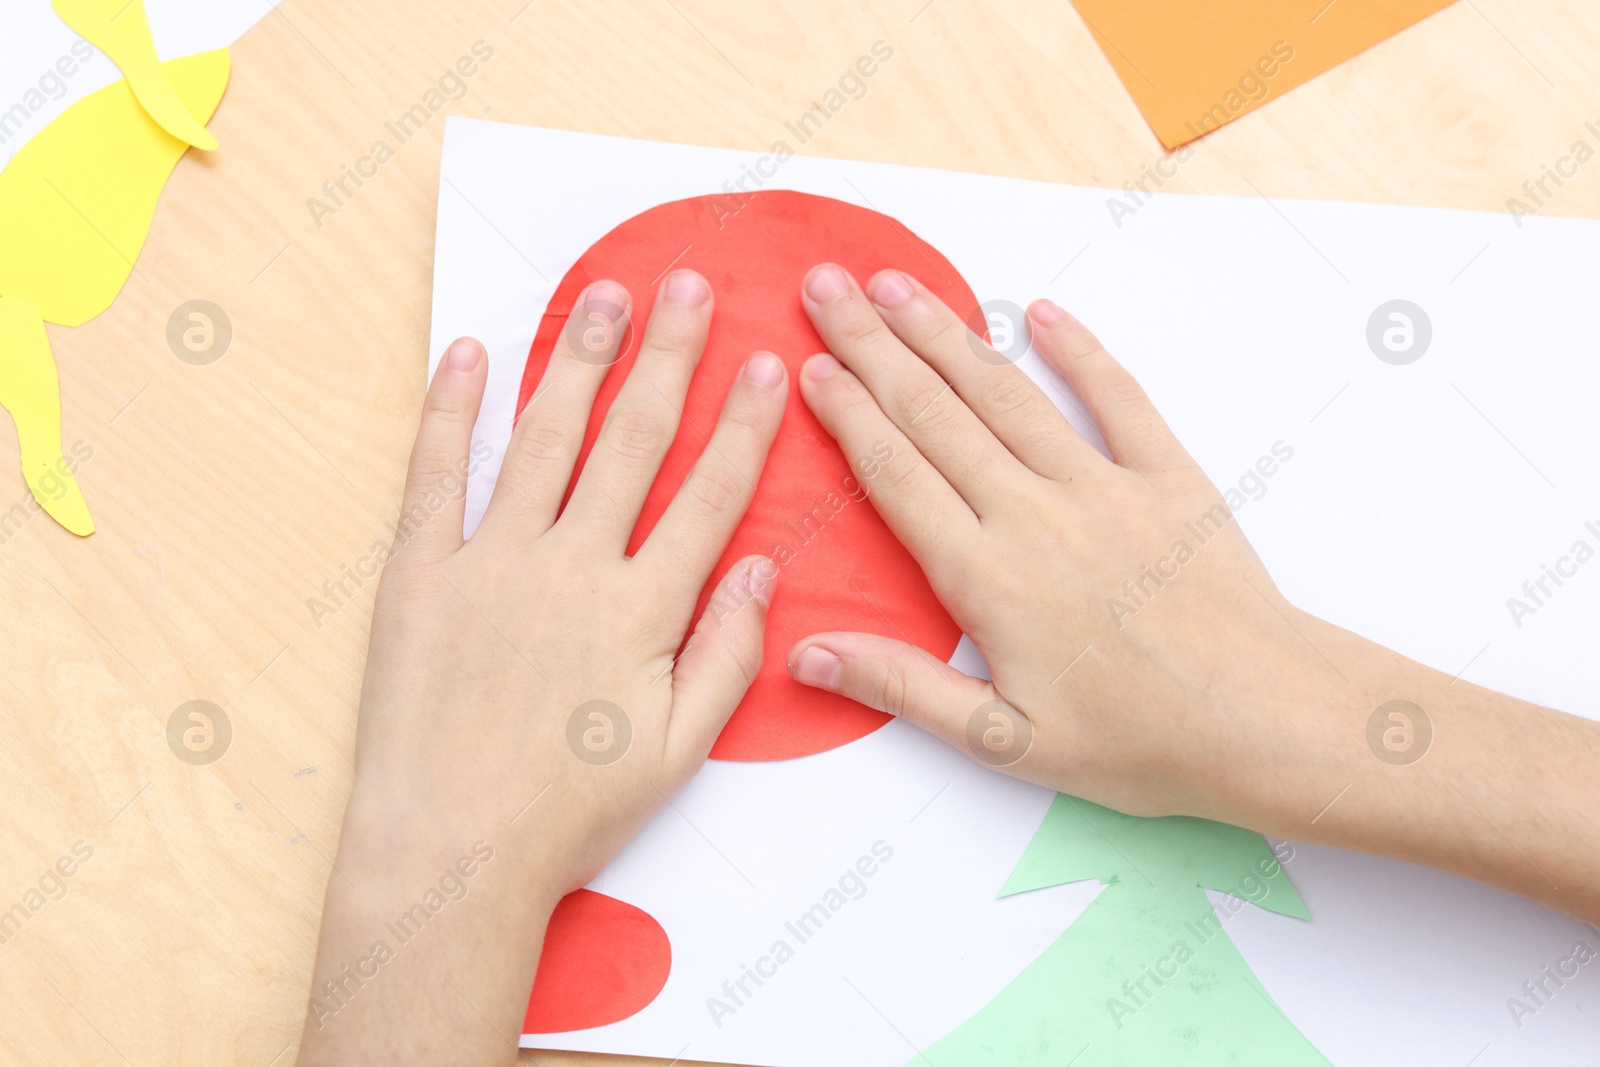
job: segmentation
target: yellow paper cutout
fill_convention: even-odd
[[[160,193],[187,144],[167,133],[139,106],[126,79],[79,100],[23,146],[0,175],[0,295],[19,297],[37,306],[46,322],[79,326],[108,308],[132,271],[149,229]],[[229,75],[230,59],[225,48],[170,61],[162,65],[189,112],[209,119],[220,100]]]
[[[24,477],[40,506],[69,531],[84,537],[95,530],[88,508],[61,451],[59,382],[43,321],[76,327],[108,309],[134,269],[167,178],[189,145],[156,122],[126,78],[76,102],[24,145],[0,174],[0,404],[10,411],[18,429]],[[230,71],[230,54],[224,49],[161,63],[162,83],[175,92],[186,114],[208,122],[221,99]]]
[[[23,472],[30,491],[41,507],[66,529],[82,537],[95,532],[89,510],[61,448],[61,416],[57,372],[39,310],[25,300],[0,295],[0,404],[10,412],[18,430]]]
[[[65,23],[115,62],[129,82],[140,105],[167,132],[178,139],[203,150],[215,150],[219,145],[169,81],[156,53],[143,0],[55,0],[52,7]]]

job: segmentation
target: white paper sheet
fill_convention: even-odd
[[[1297,604],[1453,675],[1600,718],[1600,560],[1590,564],[1518,628],[1505,602],[1600,521],[1593,300],[1600,283],[1600,224],[1362,205],[1165,196],[1114,223],[1106,191],[864,163],[793,157],[768,184],[863,203],[897,218],[953,261],[982,300],[1052,297],[1084,319],[1143,382],[1182,440],[1221,487],[1232,486],[1279,440],[1295,453],[1238,516],[1281,587]],[[593,886],[648,910],[671,934],[674,966],[661,997],[632,1019],[591,1031],[525,1039],[532,1046],[777,1065],[899,1065],[964,1021],[1072,922],[1100,888],[1087,882],[996,901],[995,894],[1038,825],[1050,794],[984,770],[899,722],[843,749],[787,763],[711,763]],[[1300,845],[1287,868],[1314,916],[1309,924],[1247,907],[1228,930],[1278,1005],[1335,1064],[1457,1067],[1591,1061],[1600,1027],[1600,963],[1586,967],[1518,1027],[1505,1002],[1582,940],[1600,950],[1600,932],[1506,894],[1407,864]],[[719,191],[758,155],[451,119],[446,132],[435,257],[432,360],[459,334],[480,337],[491,355],[490,390],[475,434],[495,455],[469,491],[469,532],[491,491],[527,352],[548,295],[576,258],[614,225],[660,202]],[[894,849],[892,861],[735,1014],[714,1025],[706,1005],[877,840]],[[1366,344],[1367,320],[1381,303],[1401,297],[1424,307],[1434,330],[1428,354],[1408,367],[1380,362]],[[1021,365],[1054,390],[1059,383],[1031,352]],[[956,661],[982,666],[965,641]]]
[[[122,77],[114,63],[68,28],[53,11],[48,0],[7,0],[4,13],[4,32],[0,34],[0,167],[4,166],[22,145],[74,102]],[[159,58],[167,60],[228,46],[274,8],[267,0],[146,0],[146,9]]]

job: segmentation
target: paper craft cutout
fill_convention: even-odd
[[[825,348],[799,303],[803,275],[816,263],[834,260],[863,280],[886,266],[913,272],[965,317],[977,312],[977,299],[945,258],[889,217],[828,198],[782,190],[693,198],[658,206],[619,225],[593,245],[562,278],[538,327],[519,391],[518,412],[527,405],[578,298],[592,281],[609,277],[633,294],[635,327],[598,396],[578,462],[579,471],[637,352],[659,280],[668,268],[692,267],[709,279],[716,301],[712,331],[685,405],[681,425],[629,542],[629,553],[644,541],[704,447],[728,389],[750,352],[766,348],[784,360],[792,381],[806,358]],[[881,727],[890,718],[851,701],[797,685],[783,667],[788,648],[803,635],[832,629],[884,632],[915,642],[945,661],[961,636],[916,564],[864,496],[871,479],[858,477],[794,389],[755,498],[698,602],[704,611],[717,580],[731,563],[755,551],[767,554],[780,566],[782,589],[769,615],[763,669],[711,752],[713,759],[758,761],[799,757],[847,744]],[[586,1028],[626,1017],[650,1003],[659,985],[621,1016],[570,999],[612,985],[614,927],[590,924],[599,907],[576,894],[565,899],[550,920],[525,1032],[543,1033]],[[543,981],[553,944],[568,955],[557,965],[563,979]]]
[[[1309,912],[1262,836],[1236,827],[1189,817],[1136,818],[1060,793],[1001,892],[1002,897],[1042,887],[1094,878],[1107,886],[1075,922],[1022,973],[968,1021],[911,1062],[926,1067],[1073,1063],[1079,1067],[1146,1065],[1328,1067],[1327,1061],[1296,1029],[1262,987],[1226,933],[1226,921],[1246,902],[1304,920]],[[1226,904],[1213,908],[1204,889],[1230,894]]]
[[[648,912],[591,890],[578,890],[560,900],[549,922],[523,1027],[524,1034],[546,1034],[597,1027],[625,1019],[649,1005],[664,987],[671,965],[671,946],[665,931]]]
[[[634,301],[632,337],[601,388],[578,461],[581,470],[604,416],[633,363],[659,280],[668,269],[694,268],[710,280],[716,303],[710,337],[685,407],[680,428],[629,542],[630,553],[644,541],[703,448],[731,383],[752,351],[768,349],[783,359],[794,382],[805,359],[825,348],[799,303],[804,274],[819,262],[834,260],[863,281],[880,269],[894,267],[914,274],[965,319],[977,313],[978,300],[945,257],[888,216],[829,198],[784,190],[692,198],[661,205],[624,222],[594,244],[565,275],[550,301],[529,354],[517,407],[526,406],[578,297],[590,282],[608,277],[628,287]],[[717,760],[775,760],[809,755],[848,743],[881,727],[889,718],[847,699],[799,685],[785,671],[786,652],[803,635],[830,630],[872,631],[908,640],[943,661],[952,655],[961,633],[931,590],[921,570],[866,499],[872,481],[855,472],[792,386],[783,423],[751,506],[699,599],[697,612],[705,609],[716,582],[733,562],[751,553],[767,554],[780,566],[780,588],[769,617],[762,670],[710,753]]]
[[[92,518],[61,448],[61,419],[57,373],[39,309],[19,298],[0,296],[0,404],[10,412],[18,430],[22,470],[31,493],[40,506],[66,529],[82,537],[94,532]]]
[[[22,441],[24,473],[36,501],[66,528],[82,536],[95,529],[70,470],[60,465],[60,409],[58,381],[41,320],[77,327],[107,309],[123,287],[144,244],[162,188],[189,145],[166,132],[139,104],[126,79],[80,99],[23,146],[0,173],[0,296],[9,300],[0,339],[0,400],[13,414]],[[188,111],[208,121],[220,101],[230,71],[229,53],[224,49],[174,60],[162,65]]]
[[[156,53],[143,0],[54,0],[53,9],[68,26],[112,59],[123,73],[140,105],[169,134],[187,144],[209,151],[218,148],[217,141],[195,117],[194,111],[170,82]]]
[[[188,144],[167,134],[138,104],[124,79],[79,100],[23,146],[0,174],[0,295],[18,296],[37,306],[46,321],[73,327],[85,323],[108,308],[129,276],[147,236],[160,193]],[[224,49],[173,60],[163,65],[187,108],[208,120],[219,103],[229,75],[229,53]]]
[[[1258,226],[1259,201],[1174,196],[1136,241],[1113,240],[1104,191],[800,155],[777,167],[784,186],[850,199],[848,180],[954,261],[980,297],[1050,295],[1091,322],[1126,323],[1124,353],[1160,389],[1191,450],[1220,481],[1239,475],[1239,449],[1282,436],[1285,411],[1310,415],[1345,382],[1314,361],[1283,369],[1271,345],[1240,344],[1230,331],[1185,328],[1236,291],[1271,314],[1264,325],[1309,351],[1358,351],[1353,384],[1331,407],[1270,491],[1275,516],[1259,533],[1261,554],[1343,626],[1388,634],[1411,657],[1481,648],[1485,621],[1505,623],[1503,582],[1488,573],[1433,575],[1433,597],[1385,597],[1419,576],[1413,559],[1444,542],[1451,559],[1532,557],[1569,543],[1570,509],[1545,507],[1550,487],[1448,387],[1448,376],[1559,485],[1584,484],[1584,464],[1547,432],[1557,416],[1600,450],[1600,424],[1585,422],[1580,398],[1600,390],[1600,366],[1555,357],[1589,327],[1572,292],[1600,283],[1592,221],[1535,219],[1505,242],[1503,215],[1304,201],[1284,208],[1313,242],[1343,241],[1337,266],[1359,284],[1327,288],[1323,260],[1283,250],[1281,224]],[[679,805],[759,886],[748,889],[677,814],[668,810],[596,887],[645,907],[670,931],[674,955],[670,983],[648,1009],[618,1025],[524,1041],[527,1045],[671,1060],[691,1040],[686,1059],[753,1064],[898,1064],[949,1033],[1029,966],[1102,887],[1094,881],[994,900],[1052,800],[928,748],[927,739],[892,725],[862,743],[780,767],[710,763]],[[1576,1064],[1593,1060],[1592,1014],[1545,1009],[1512,1037],[1500,997],[1484,1012],[1482,973],[1515,974],[1568,953],[1582,927],[1493,891],[1400,862],[1302,853],[1283,865],[1311,908],[1316,925],[1263,912],[1234,915],[1224,927],[1281,1008],[1336,1063],[1380,1064],[1415,1049],[1462,1047],[1459,1064],[1490,1042],[1514,1041],[1526,1062]],[[469,197],[441,197],[430,351],[437,360],[457,335],[528,336],[535,324],[517,320],[529,271],[514,249],[563,270],[621,218],[772,162],[744,153],[454,118],[446,129],[442,173]],[[863,845],[950,781],[955,783],[892,842],[920,870],[878,880],[837,919],[719,1030],[702,1002],[781,930]],[[1394,282],[1437,317],[1445,307],[1458,327],[1445,376],[1425,358],[1409,370],[1433,375],[1414,394],[1425,413],[1376,442],[1360,428],[1392,413],[1395,369],[1370,358],[1361,330],[1378,298],[1361,279]],[[1473,677],[1502,689],[1568,693],[1572,706],[1600,709],[1600,673],[1522,640]],[[1484,525],[1430,474],[1442,434],[1451,455],[1538,521]],[[1372,524],[1330,520],[1372,512],[1375,500],[1398,521],[1361,542],[1375,563],[1338,578],[1328,563]],[[1163,278],[1189,278],[1170,294],[1185,316],[1140,314],[1152,261]],[[522,367],[497,390],[503,408],[477,431],[488,447],[504,450]],[[763,841],[781,842],[796,880],[766,877],[745,863]],[[1504,375],[1503,351],[1533,338],[1529,358],[1544,375]],[[1497,268],[1479,275],[1487,257],[1451,284],[1468,258],[1493,239]],[[1323,895],[1342,896],[1350,922],[1325,924]],[[1364,978],[1401,972],[1413,993],[1398,1011],[1392,982]],[[1600,591],[1570,583],[1561,593],[1600,609]],[[1387,461],[1408,476],[1376,483],[1362,471]],[[706,863],[639,862],[693,847]],[[1067,258],[1093,236],[1095,247],[1052,285]],[[1009,279],[1033,278],[1043,290],[1008,294]],[[1368,874],[1385,881],[1365,903],[1356,891]],[[1032,355],[1022,365],[1064,404]],[[975,981],[990,991],[973,1004],[956,991]],[[1072,1067],[1107,1067],[1108,1056],[1095,1050]],[[750,907],[706,906],[725,890]],[[489,494],[482,485],[467,514],[474,525]],[[1530,379],[1576,381],[1579,387],[1554,391]],[[877,923],[857,907],[899,920]]]
[[[1342,0],[1324,5],[1320,0],[1292,4],[1283,0],[1232,0],[1223,4],[1205,4],[1184,0],[1146,0],[1137,4],[1118,0],[1073,0],[1075,6],[1162,145],[1170,150],[1195,139],[1328,70],[1445,7],[1454,0]]]

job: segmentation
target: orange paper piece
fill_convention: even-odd
[[[1189,0],[1074,0],[1075,6],[1163,146],[1170,150],[1193,140],[1326,71],[1443,8],[1454,0],[1216,0],[1207,4]]]

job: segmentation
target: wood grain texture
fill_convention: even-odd
[[[0,949],[0,1059],[14,1063],[287,1065],[303,1016],[320,904],[347,794],[372,584],[318,625],[306,603],[387,535],[424,387],[442,117],[435,116],[320,227],[306,205],[480,39],[495,50],[449,112],[510,122],[763,151],[877,39],[896,50],[862,99],[835,116],[803,152],[1118,188],[1162,153],[1077,15],[1064,0],[896,0],[870,5],[773,0],[580,3],[551,0],[287,0],[234,48],[234,80],[212,126],[222,150],[184,158],[169,184],[136,273],[112,309],[81,329],[50,328],[61,369],[66,438],[94,449],[79,475],[100,531],[81,542],[38,514],[0,531],[0,602],[6,623],[0,911],[17,902],[79,840],[94,854]],[[1591,4],[1466,0],[1202,141],[1166,188],[1197,193],[1345,199],[1500,211],[1600,117],[1600,9]],[[231,349],[209,367],[180,362],[165,342],[168,316],[194,297],[221,305],[235,330]],[[177,760],[165,739],[172,710],[197,697],[223,706],[235,731],[227,756],[206,767]],[[1546,214],[1600,217],[1600,163],[1559,189]],[[10,431],[0,434],[0,514],[26,496]],[[545,1065],[644,1062],[541,1053]]]

